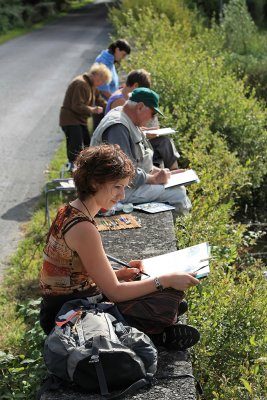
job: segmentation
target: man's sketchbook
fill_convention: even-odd
[[[183,272],[193,272],[197,271],[197,274],[203,277],[208,275],[210,270],[209,267],[210,251],[210,247],[207,241],[199,244],[180,250],[164,254],[156,257],[148,258],[143,260],[144,266],[144,271],[152,277],[157,277],[167,273],[178,271]]]
[[[156,134],[157,136],[161,136],[176,133],[174,132],[176,131],[171,128],[160,128],[158,129],[144,130],[143,133],[148,134],[154,134],[152,135]]]
[[[195,171],[191,169],[187,170],[183,172],[174,173],[176,172],[172,171],[169,181],[164,185],[165,187],[166,188],[174,186],[185,185],[192,184],[190,183],[195,183],[200,181]]]

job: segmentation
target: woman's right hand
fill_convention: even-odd
[[[189,288],[197,285],[201,282],[200,281],[194,277],[195,273],[175,272],[177,273],[172,273],[164,275],[160,277],[159,278],[161,283],[164,288],[169,287],[173,288],[177,290],[184,291]]]

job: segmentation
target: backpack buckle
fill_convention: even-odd
[[[99,361],[99,355],[92,355],[90,360],[89,363],[98,363]]]

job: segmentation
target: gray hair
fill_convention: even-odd
[[[131,100],[127,100],[126,104],[130,107],[133,108],[139,103],[136,102]]]

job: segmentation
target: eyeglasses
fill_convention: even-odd
[[[146,107],[150,109],[152,116],[153,118],[156,114],[156,111],[152,108],[150,107]]]

